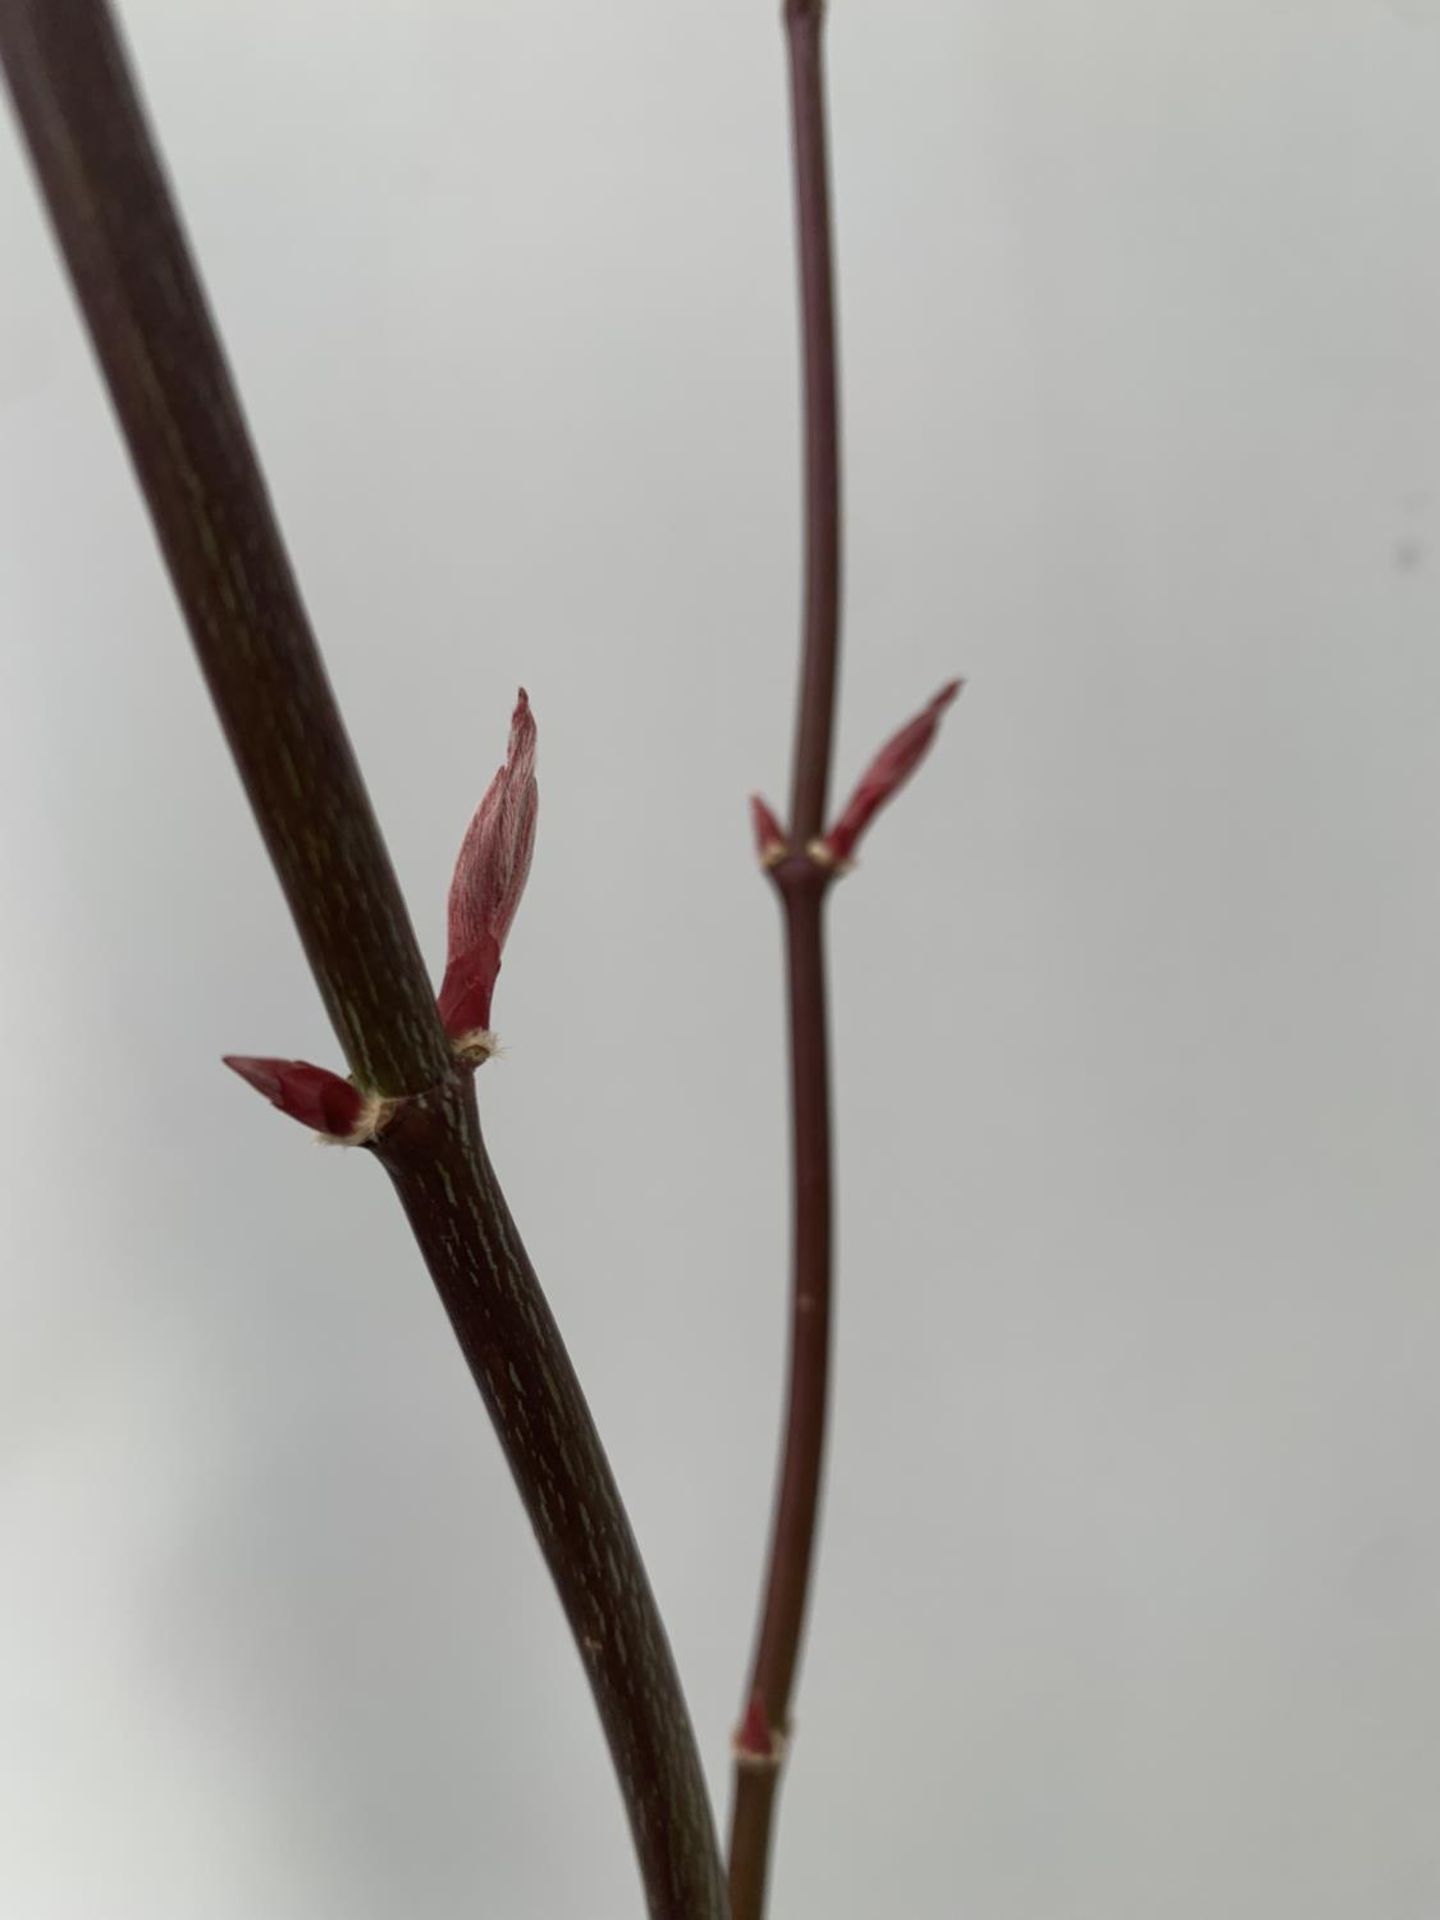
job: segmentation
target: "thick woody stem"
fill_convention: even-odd
[[[388,1095],[420,1090],[446,1071],[448,1052],[415,936],[325,673],[234,389],[109,10],[101,0],[0,0],[0,52],[23,132],[202,669],[337,1036],[360,1084]]]
[[[654,1920],[726,1920],[728,1909],[707,1791],[674,1661],[621,1500],[570,1360],[488,1159],[475,1107],[473,1078],[467,1073],[422,1097],[404,1102],[372,1148],[391,1176],[448,1316],[478,1385],[530,1516],[590,1681],[623,1795]]]
[[[827,1421],[832,1273],[832,1159],[823,905],[835,874],[804,851],[823,830],[831,762],[840,612],[839,430],[822,42],[823,0],[786,0],[785,23],[789,51],[805,397],[806,576],[803,643],[788,854],[769,869],[782,903],[787,964],[792,1142],[792,1275],[788,1396],[766,1576],[747,1694],[749,1717],[770,1731],[768,1739],[737,1735],[729,1861],[732,1920],[759,1920],[764,1911],[775,1804],[811,1583]]]
[[[483,1150],[467,1066],[453,1060],[394,873],[333,699],[205,302],[105,0],[0,0],[0,52],[22,129],[209,687],[328,1010],[358,1082],[386,1099],[387,1120],[374,1148],[387,1167],[496,1426],[582,1653],[631,1821],[652,1920],[728,1920],[724,1878],[690,1720],[642,1563],[576,1378]]]

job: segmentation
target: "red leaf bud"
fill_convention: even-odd
[[[438,1010],[446,1033],[453,1039],[489,1027],[493,992],[500,968],[500,948],[493,934],[482,933],[472,946],[455,955],[448,963],[438,998]]]
[[[788,853],[788,845],[784,830],[773,811],[761,796],[752,794],[749,804],[758,858],[763,868],[773,866]]]
[[[369,1105],[364,1095],[349,1081],[324,1068],[301,1061],[233,1055],[224,1057],[223,1062],[285,1114],[327,1136],[344,1139],[362,1132]]]
[[[539,793],[535,777],[536,728],[526,692],[521,688],[513,714],[506,760],[493,778],[465,834],[457,860],[449,896],[447,967],[439,998],[442,1021],[452,1038],[489,1024],[491,998],[499,969],[502,949],[520,902],[533,856]]]
[[[959,694],[964,683],[958,679],[944,686],[926,707],[895,734],[880,750],[858,783],[841,816],[817,844],[816,852],[835,863],[848,862],[873,818],[911,776],[933,743],[942,715]]]

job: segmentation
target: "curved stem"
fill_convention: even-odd
[[[490,1415],[534,1527],[589,1678],[622,1790],[654,1920],[726,1920],[728,1908],[707,1792],[674,1661],[616,1485],[566,1350],[485,1152],[469,1074],[403,1105],[372,1148],[389,1173]]]
[[[452,1060],[408,915],[314,641],[236,396],[105,0],[0,0],[0,51],[17,112],[202,668],[330,1016],[358,1081],[398,1100],[376,1150],[390,1173],[496,1426],[575,1634],[606,1732],[639,1855],[651,1920],[727,1920],[724,1880],[691,1723],[640,1556],[573,1370],[483,1150],[469,1076]]]

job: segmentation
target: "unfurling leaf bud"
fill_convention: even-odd
[[[825,864],[838,865],[849,862],[860,839],[874,817],[911,776],[933,742],[942,715],[960,693],[964,683],[958,679],[944,686],[925,709],[895,734],[878,753],[858,783],[840,818],[810,850]]]
[[[501,953],[523,892],[533,853],[538,803],[535,774],[536,728],[526,692],[522,687],[513,713],[507,756],[484,795],[464,837],[457,861],[449,897],[447,966],[438,1001],[441,1020],[452,1040],[488,1028],[492,995],[500,967]]]
[[[224,1063],[284,1113],[329,1138],[352,1141],[367,1135],[373,1125],[374,1106],[351,1082],[326,1069],[302,1061],[248,1056],[224,1056]]]
[[[777,817],[763,798],[758,795],[751,795],[749,805],[758,858],[762,867],[770,868],[783,859],[788,851],[788,845],[784,831]]]

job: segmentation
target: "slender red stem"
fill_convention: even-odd
[[[823,50],[824,0],[787,0],[785,16],[791,87],[792,141],[801,314],[804,397],[805,546],[804,628],[793,762],[790,829],[795,846],[802,849],[824,827],[831,768],[840,621],[841,533],[839,413]]]
[[[790,1301],[788,1392],[765,1586],[746,1699],[770,1736],[763,1748],[737,1740],[730,1846],[730,1894],[733,1920],[756,1920],[763,1913],[776,1797],[791,1726],[791,1706],[810,1593],[826,1437],[831,1335],[833,1198],[829,1052],[824,917],[829,875],[804,856],[788,860],[774,871],[782,903],[788,986],[792,1184],[792,1281]]]
[[[823,0],[787,0],[785,23],[789,50],[805,401],[805,603],[788,856],[769,870],[782,902],[788,985],[793,1236],[788,1395],[768,1559],[747,1694],[747,1716],[737,1740],[729,1861],[732,1920],[760,1920],[765,1904],[776,1797],[791,1724],[791,1706],[811,1587],[827,1425],[832,1277],[832,1161],[824,906],[833,875],[805,851],[824,826],[831,763],[840,613],[839,425],[822,46]]]
[[[760,1700],[772,1725],[785,1729],[808,1602],[819,1499],[828,1384],[832,1254],[832,1186],[828,1028],[823,916],[826,879],[808,860],[781,875],[788,985],[793,1193],[789,1395],[774,1518],[770,1572],[752,1669],[750,1695]]]

